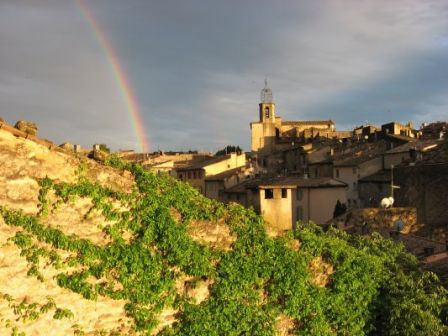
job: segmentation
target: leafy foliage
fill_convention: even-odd
[[[71,202],[77,198],[88,197],[93,200],[91,211],[101,211],[106,220],[115,222],[104,227],[104,232],[110,236],[111,242],[104,246],[98,246],[87,240],[65,235],[62,231],[42,225],[39,218],[0,207],[5,223],[24,228],[12,239],[38,272],[39,258],[51,258],[51,252],[33,245],[34,238],[54,247],[77,253],[76,263],[83,266],[81,271],[71,273],[61,272],[57,277],[58,284],[82,295],[87,299],[94,300],[100,295],[128,301],[125,307],[128,315],[134,319],[136,331],[149,332],[157,325],[157,316],[164,308],[175,307],[178,311],[176,324],[162,330],[161,335],[275,335],[277,317],[281,314],[290,317],[297,335],[444,335],[448,333],[447,324],[448,301],[446,292],[434,275],[419,271],[417,260],[405,252],[404,247],[375,234],[370,237],[352,236],[334,229],[325,232],[314,224],[299,223],[297,230],[281,237],[269,238],[265,232],[263,219],[250,210],[234,204],[227,206],[205,198],[194,189],[167,176],[156,176],[137,165],[126,164],[111,154],[107,160],[108,165],[131,171],[135,178],[137,189],[128,193],[119,193],[92,183],[82,176],[76,184],[57,183],[45,178],[41,183],[41,215],[50,211],[46,198],[48,191],[53,190],[59,202]],[[187,227],[192,220],[216,220],[223,218],[237,239],[229,251],[214,250],[193,240],[187,233]],[[176,289],[176,281],[183,274],[200,279],[213,279],[209,299],[198,304]],[[328,284],[319,286],[314,282],[310,264],[317,257],[332,265],[334,273],[328,275]],[[55,318],[71,317],[69,313],[56,308]],[[170,209],[176,209],[182,219],[174,220]],[[112,204],[112,200],[120,203],[125,209],[118,210]],[[298,250],[290,247],[297,241],[301,243]],[[132,233],[129,240],[123,238],[126,231]],[[92,277],[97,280],[94,285],[87,280]]]
[[[242,151],[242,149],[238,146],[227,145],[226,147],[222,149],[217,151],[215,154],[216,156],[227,155],[225,154],[236,153],[241,153]]]

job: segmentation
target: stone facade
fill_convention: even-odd
[[[265,218],[268,228],[278,231],[294,229],[297,220],[306,221],[312,221],[319,224],[323,224],[332,218],[335,207],[338,200],[344,204],[346,201],[346,184],[331,178],[307,179],[289,176],[271,178],[267,177],[253,179],[244,182],[225,191],[226,198],[225,202],[237,202],[247,207],[252,206],[257,213],[261,214]]]
[[[320,137],[327,137],[336,138],[346,136],[351,136],[347,132],[343,134],[336,133],[335,125],[332,120],[302,121],[284,121],[276,115],[276,107],[273,98],[271,89],[266,84],[261,93],[261,101],[259,105],[259,120],[251,123],[251,149],[254,154],[257,154],[260,159],[278,150],[290,148],[294,141],[303,141],[309,138]],[[259,164],[263,165],[262,159]]]
[[[179,179],[190,184],[192,186],[197,189],[202,193],[205,194],[206,190],[206,177],[216,175],[232,169],[244,167],[246,164],[246,157],[244,153],[239,154],[237,153],[232,153],[227,155],[219,156],[210,159],[199,163],[187,165],[183,167],[177,167],[175,170],[175,176]]]
[[[423,236],[431,236],[435,238],[445,239],[448,238],[448,204],[447,200],[448,182],[448,162],[442,163],[431,163],[397,167],[394,171],[394,183],[401,187],[395,191],[396,206],[413,206],[417,208],[418,214],[418,222],[426,225],[419,234]]]

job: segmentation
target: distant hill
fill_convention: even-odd
[[[374,235],[370,238],[353,236],[331,229],[327,232],[312,224],[300,224],[298,230],[279,236],[269,236],[264,229],[263,219],[252,211],[234,204],[227,206],[205,198],[192,188],[167,176],[156,176],[137,165],[127,164],[112,156],[107,160],[107,166],[43,146],[0,130],[0,335],[250,335],[447,335],[448,294],[433,274],[419,271],[416,259],[405,252],[402,246]]]

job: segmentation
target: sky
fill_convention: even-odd
[[[150,150],[217,150],[228,144],[250,149],[250,122],[258,119],[258,105],[265,78],[273,91],[277,114],[284,120],[335,120],[337,130],[346,130],[365,123],[382,124],[390,121],[411,122],[417,127],[423,122],[448,120],[448,2],[444,0],[225,0],[82,0],[114,51],[135,97]],[[88,147],[95,143],[105,143],[113,149],[141,149],[140,141],[121,89],[111,69],[106,52],[77,0],[0,0],[0,117],[13,124],[22,118],[39,124],[39,136],[58,143],[69,142]]]

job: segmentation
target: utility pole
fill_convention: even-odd
[[[391,197],[394,198],[394,189],[398,189],[401,187],[399,186],[394,185],[394,176],[393,172],[394,168],[394,165],[391,165]]]
[[[391,195],[392,199],[394,195],[394,186],[393,171],[394,166],[392,163],[391,168]]]

